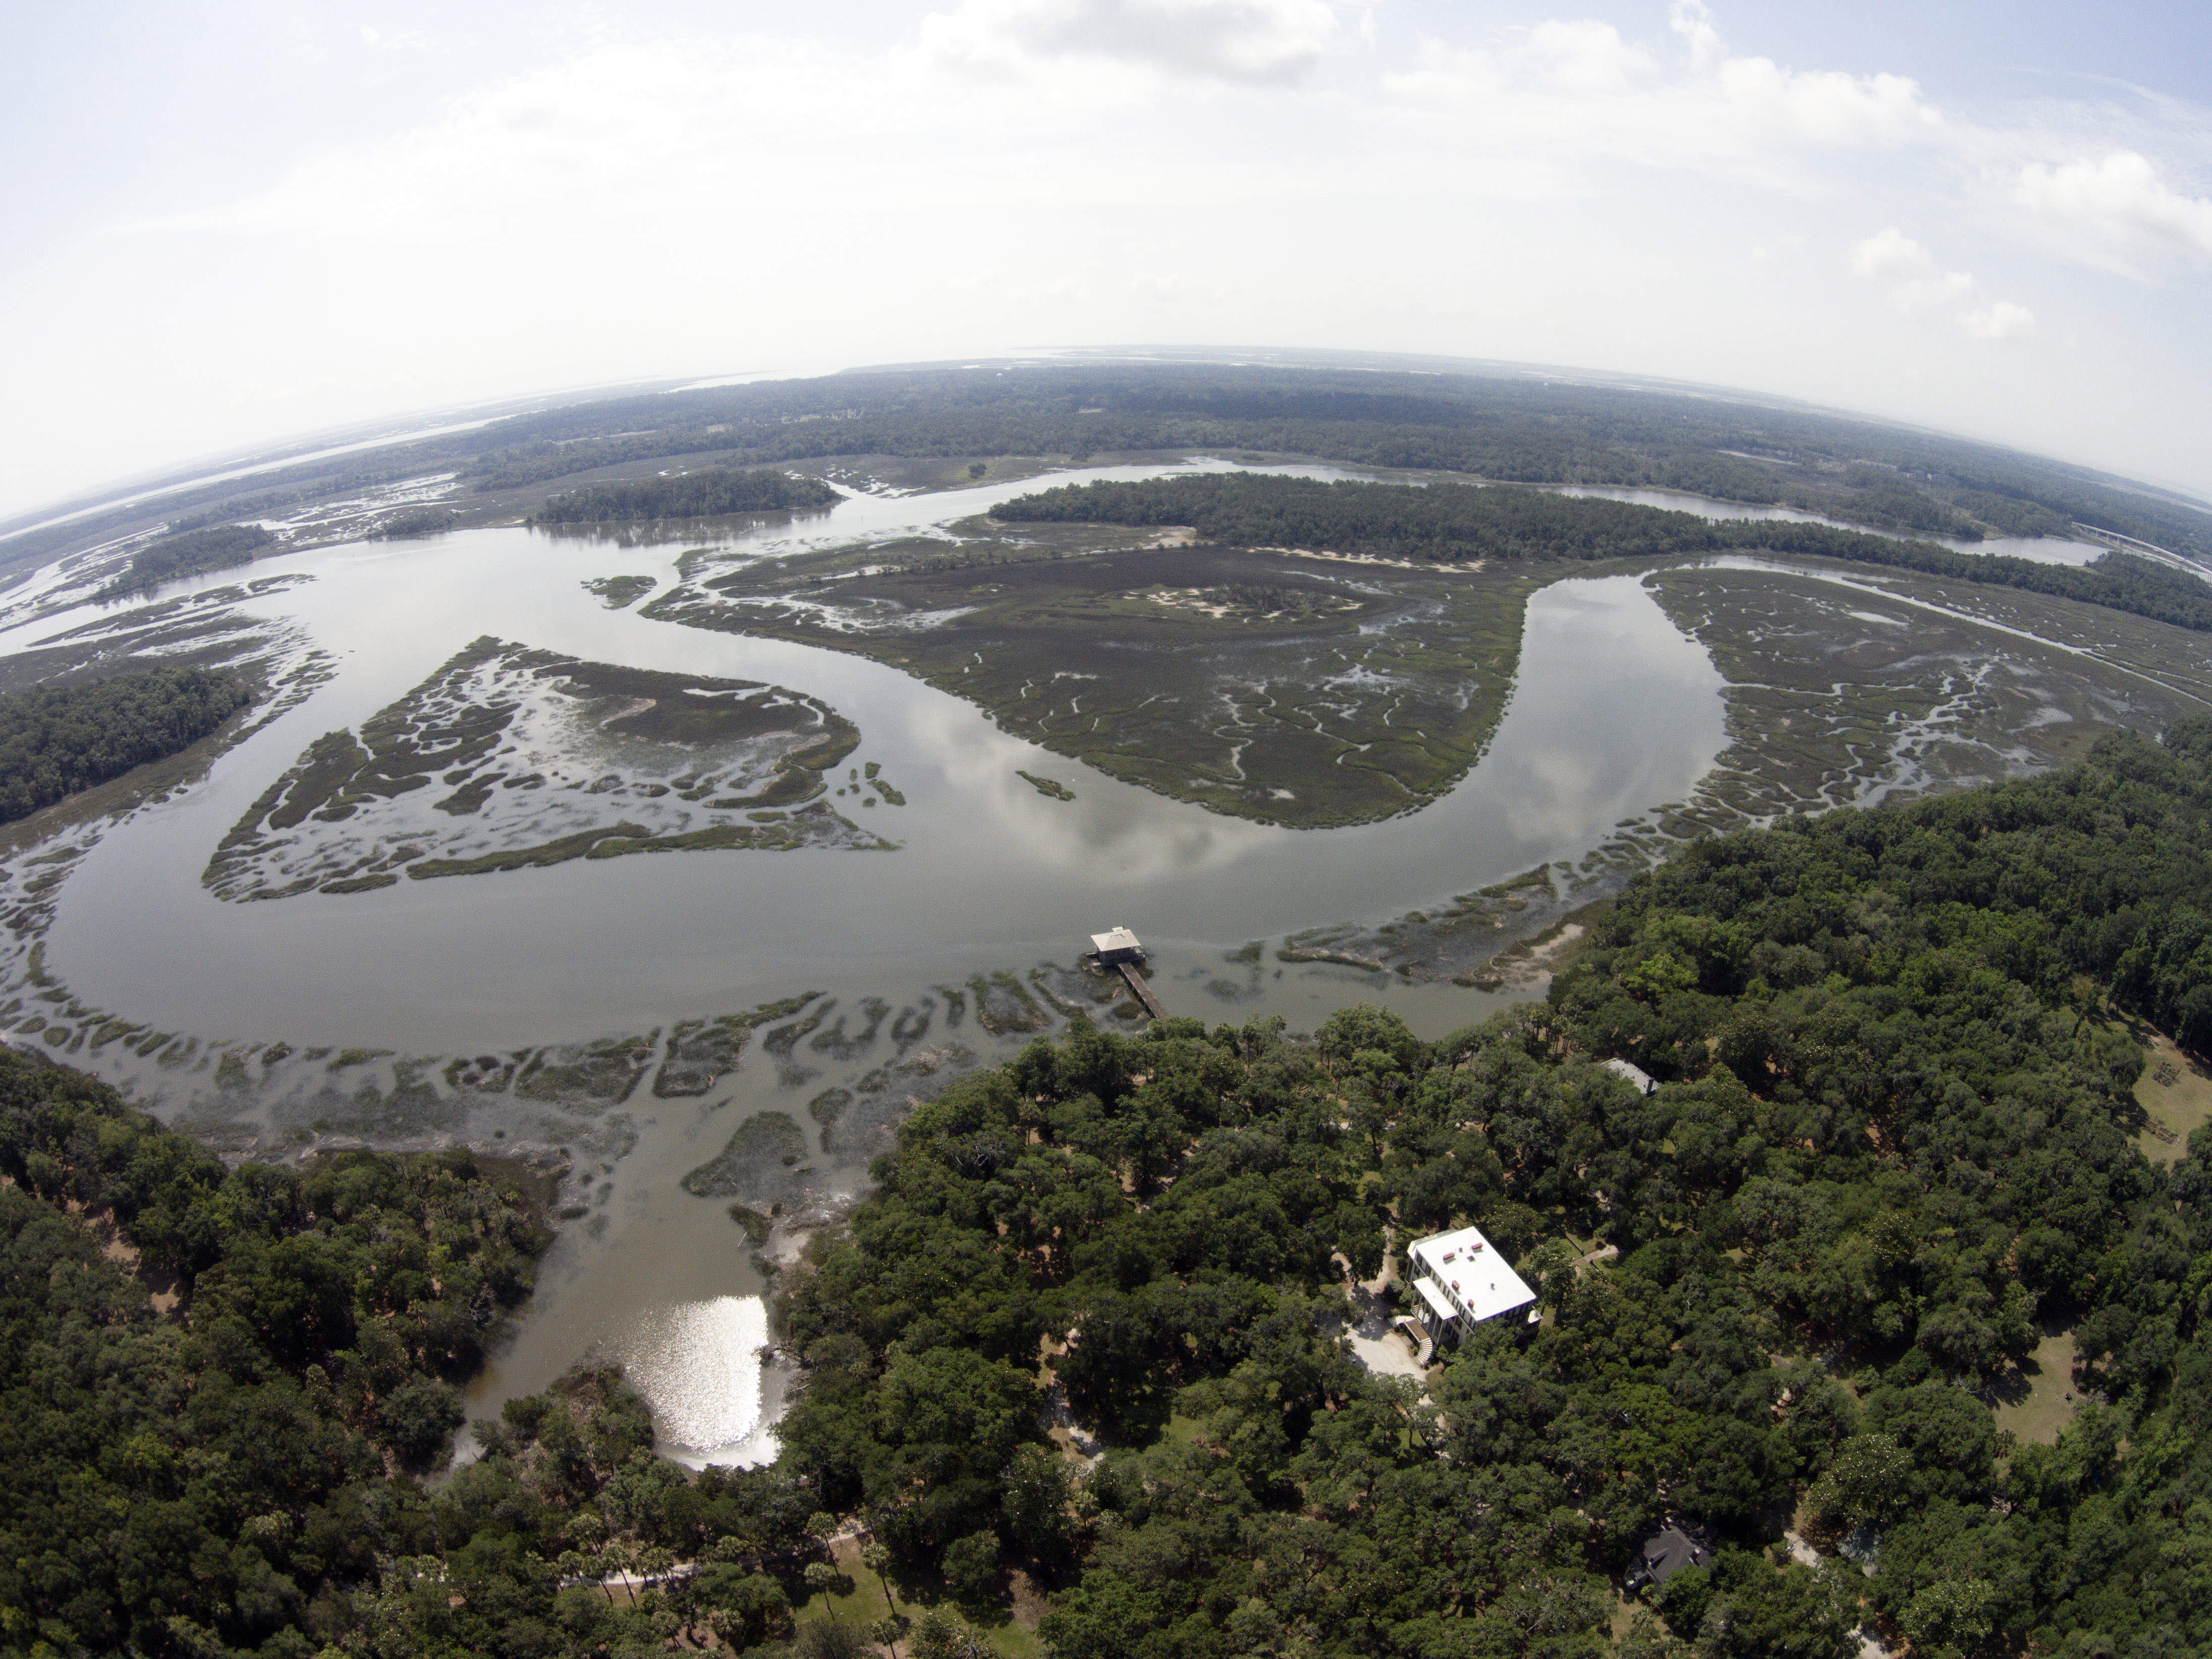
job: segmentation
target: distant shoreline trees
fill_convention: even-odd
[[[97,597],[105,602],[151,591],[166,581],[251,562],[261,549],[275,544],[276,538],[259,525],[228,524],[171,535],[154,542],[133,555],[126,570],[101,590]]]
[[[533,524],[553,525],[719,516],[756,512],[801,510],[832,507],[844,496],[830,486],[770,469],[707,469],[672,477],[595,486],[553,496],[529,521]]]
[[[1756,551],[1830,557],[2072,599],[2200,631],[2212,631],[2212,583],[2137,556],[2109,552],[2086,567],[2055,565],[2006,555],[1965,553],[1930,542],[1893,538],[1819,524],[1781,520],[1709,520],[1694,514],[1621,501],[1512,488],[1317,480],[1247,471],[1063,486],[1016,498],[990,510],[1005,522],[1080,522],[1194,526],[1202,538],[1227,545],[1302,548],[1430,562],[1554,558],[1583,560]]]

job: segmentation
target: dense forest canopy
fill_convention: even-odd
[[[276,537],[257,524],[225,524],[166,536],[134,554],[126,569],[101,592],[102,599],[121,599],[151,590],[169,580],[250,562],[259,550],[275,544]]]
[[[830,486],[773,470],[707,469],[624,484],[603,485],[552,496],[532,519],[537,523],[565,524],[701,517],[755,512],[800,510],[831,507],[843,496]]]
[[[301,1169],[247,1164],[234,1170],[76,1073],[0,1054],[0,1651],[21,1655],[313,1653],[301,1627],[344,1602],[344,1586],[375,1579],[379,1559],[435,1554],[434,1516],[411,1480],[386,1474],[439,1462],[461,1417],[453,1382],[476,1369],[496,1319],[525,1295],[548,1235],[520,1190],[465,1156],[336,1155]],[[158,1317],[149,1284],[191,1310],[186,1323]],[[95,1221],[111,1227],[121,1250],[106,1250]]]
[[[217,670],[171,666],[85,684],[0,696],[0,823],[20,819],[76,793],[185,749],[215,731],[257,695],[252,684],[241,676]]]
[[[791,1295],[788,1328],[811,1371],[784,1429],[785,1462],[954,1581],[1014,1561],[1062,1586],[1042,1632],[1055,1656],[1594,1654],[1602,1650],[1614,1574],[1668,1513],[1715,1526],[1719,1559],[1672,1583],[1639,1653],[1850,1655],[1863,1615],[1930,1654],[2185,1652],[2212,1638],[2200,1562],[2212,1556],[2212,1129],[2169,1171],[2130,1141],[2140,1046],[2100,1009],[2100,976],[2124,1006],[2162,1016],[2212,998],[2212,720],[2153,744],[2116,736],[2073,772],[1893,811],[1848,812],[1699,844],[1621,900],[1550,1002],[1430,1046],[1374,1010],[1338,1014],[1305,1046],[1270,1028],[1165,1021],[1134,1042],[1080,1030],[916,1111],[845,1243]],[[1343,1267],[1373,1273],[1385,1240],[1475,1218],[1540,1287],[1544,1328],[1485,1325],[1419,1395],[1352,1363],[1334,1340]],[[2055,1446],[2008,1444],[1976,1390],[2036,1344],[2040,1320],[2074,1326],[2087,1405]],[[1031,1417],[1040,1340],[1078,1417],[1117,1443],[1073,1495]],[[1800,1505],[1816,1537],[1879,1530],[1878,1568],[1778,1566],[1757,1553]],[[1626,1054],[1664,1079],[1648,1099],[1591,1061]],[[1589,1238],[1617,1247],[1618,1264],[1576,1268]]]
[[[1231,472],[1056,487],[1000,503],[991,516],[1009,522],[1098,522],[1143,526],[1192,526],[1207,541],[1240,546],[1301,548],[1442,562],[1537,557],[1586,559],[1750,550],[1829,556],[2070,598],[2203,631],[2212,630],[2212,583],[2136,556],[2108,552],[2087,567],[2053,565],[2014,556],[1962,553],[1942,546],[1791,521],[1706,519],[1692,514],[1600,498],[1448,483],[1422,486]]]
[[[672,1638],[751,1652],[857,1653],[830,1601],[855,1587],[824,1546],[844,1522],[864,1525],[884,1595],[999,1619],[1017,1568],[1051,1595],[1038,1634],[1050,1659],[1310,1654],[1332,1659],[1599,1659],[1614,1625],[1620,1572],[1664,1518],[1710,1528],[1712,1564],[1679,1573],[1614,1648],[1632,1659],[1852,1659],[1863,1620],[1931,1659],[2177,1655],[2212,1644],[2212,1127],[2168,1166],[2136,1150],[2135,1014],[2212,1043],[2212,718],[2148,740],[2116,733],[2071,770],[1889,811],[1849,811],[1698,843],[1617,900],[1541,1004],[1430,1044],[1378,1009],[1345,1009],[1313,1036],[1170,1018],[1127,1037],[1080,1024],[915,1109],[845,1233],[822,1243],[782,1297],[784,1338],[805,1366],[773,1468],[693,1474],[653,1455],[648,1418],[614,1375],[588,1370],[506,1407],[473,1465],[426,1489],[458,1414],[452,1391],[528,1280],[544,1233],[507,1174],[462,1153],[230,1169],[75,1073],[0,1055],[0,1653],[526,1657],[663,1652]],[[1414,1236],[1474,1220],[1538,1289],[1542,1324],[1486,1323],[1421,1381],[1370,1373],[1342,1343],[1349,1288]],[[2047,1328],[2072,1330],[2081,1406],[2051,1445],[2001,1435],[1986,1398]],[[1095,1465],[1070,1457],[1045,1430],[1048,1381],[1106,1449]],[[1779,1540],[1792,1517],[1821,1547],[1873,1542],[1870,1561],[1796,1565]],[[920,1659],[988,1651],[936,1610],[911,1632]],[[618,1567],[672,1576],[631,1607],[599,1582]],[[1660,1079],[1647,1097],[1597,1062],[1619,1054]],[[163,1318],[148,1283],[182,1297]]]
[[[2212,559],[2212,510],[2183,497],[2008,450],[1820,411],[1727,396],[1556,379],[1501,366],[1486,372],[1429,359],[1418,373],[1402,367],[1027,363],[872,368],[811,379],[665,391],[580,402],[336,460],[297,463],[256,476],[244,495],[238,483],[199,484],[167,499],[180,528],[453,471],[472,491],[519,490],[607,466],[665,457],[722,455],[750,466],[836,456],[1085,458],[1110,453],[1262,452],[1376,467],[1434,469],[1510,482],[1665,486],[1741,501],[1796,506],[1885,532],[1960,536],[2067,534],[2080,523]],[[143,521],[143,509],[119,507],[9,538],[0,556],[16,560],[81,545]]]

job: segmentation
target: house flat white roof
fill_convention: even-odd
[[[1137,936],[1127,927],[1116,927],[1106,932],[1091,936],[1094,950],[1101,955],[1120,951],[1140,951],[1142,947]]]
[[[1425,1276],[1414,1281],[1414,1288],[1434,1313],[1441,1321],[1448,1321],[1455,1316],[1457,1311],[1434,1279]]]
[[[1535,1295],[1478,1229],[1472,1226],[1419,1240],[1410,1248],[1410,1267],[1417,1273],[1416,1288],[1421,1288],[1424,1278],[1435,1281],[1448,1306],[1437,1310],[1441,1316],[1460,1315],[1473,1322],[1480,1322],[1534,1302]]]

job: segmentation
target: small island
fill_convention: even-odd
[[[167,536],[153,542],[132,555],[125,570],[108,583],[96,597],[106,602],[147,593],[171,580],[251,562],[260,550],[274,544],[276,538],[258,524],[229,524]]]
[[[817,481],[766,468],[749,470],[711,468],[630,483],[600,485],[552,495],[527,522],[546,526],[711,517],[753,513],[827,509],[844,498],[839,490]]]

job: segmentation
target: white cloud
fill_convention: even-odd
[[[2033,314],[2027,307],[2009,301],[1994,301],[1971,307],[1959,315],[1957,321],[1970,337],[1978,340],[2007,343],[2025,339],[2034,334],[2036,325]]]
[[[1669,27],[1689,45],[1693,66],[1702,70],[1720,58],[1724,47],[1711,7],[1703,0],[1674,0],[1669,9]]]
[[[374,65],[410,76],[408,95],[307,137],[273,119],[254,166],[209,166],[169,193],[110,191],[92,210],[136,222],[131,239],[26,224],[23,257],[0,273],[0,310],[40,323],[0,337],[0,378],[26,392],[0,420],[18,495],[58,492],[79,469],[152,465],[191,431],[210,447],[410,404],[719,368],[978,356],[992,347],[1179,340],[1340,346],[1584,364],[1786,392],[2200,481],[2212,465],[2192,441],[2212,326],[2199,282],[2131,290],[2090,271],[2037,279],[2047,337],[2083,331],[2078,354],[1990,350],[2035,331],[2025,288],[2045,251],[2087,263],[2097,247],[2200,247],[2182,118],[2052,101],[2009,116],[1938,106],[1913,80],[1788,65],[1737,47],[1698,0],[1645,1],[1615,27],[1562,6],[1541,27],[1484,33],[1474,8],[1429,9],[1453,33],[1414,50],[1408,9],[1382,11],[1373,56],[1357,48],[1363,1],[928,0],[928,27],[835,28],[788,9],[750,34],[726,27],[668,33],[591,9],[529,41],[372,53],[349,23],[323,31],[332,61],[286,70],[343,89]],[[1943,226],[1933,253],[1894,228],[1850,251],[1835,226]],[[2155,173],[2099,160],[2118,151],[2162,158]],[[112,386],[142,387],[118,414]]]
[[[2009,343],[2031,337],[2035,330],[2035,319],[2030,309],[2015,302],[1990,299],[1970,272],[1946,271],[1927,249],[1892,225],[1853,245],[1850,263],[1854,274],[1884,285],[1893,304],[1908,313],[1946,313],[1970,339]]]
[[[1921,282],[1936,276],[1939,270],[1936,261],[1923,246],[1905,235],[1898,227],[1891,226],[1854,245],[1850,264],[1856,274],[1881,282]]]
[[[2098,163],[2081,159],[2063,166],[2032,165],[2021,169],[2014,185],[2013,200],[2033,213],[2081,225],[2100,235],[2161,245],[2205,258],[2212,258],[2212,198],[2186,196],[2161,181],[2150,161],[2133,150],[2111,153]]]
[[[922,42],[937,58],[964,68],[994,73],[1012,73],[1035,63],[1065,58],[1101,58],[1137,64],[1178,76],[1259,84],[1297,82],[1316,67],[1338,27],[1335,9],[1324,0],[964,0],[953,11],[929,14],[921,25]]]
[[[1910,77],[1794,70],[1762,57],[1730,57],[1704,0],[1674,0],[1669,26],[1689,48],[1688,65],[1670,70],[1608,23],[1551,21],[1519,32],[1491,48],[1458,48],[1434,40],[1425,43],[1418,70],[1385,78],[1385,88],[1407,106],[1445,118],[1458,134],[1491,153],[1510,149],[1552,164],[1591,155],[1803,190],[1812,184],[1806,160],[1822,152],[1890,151],[1943,140],[1950,131],[1943,114]]]

